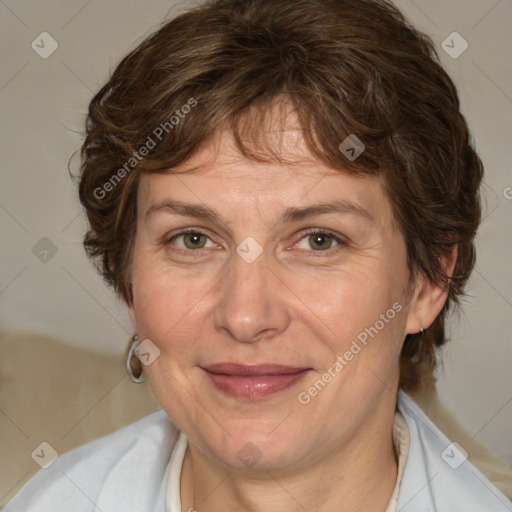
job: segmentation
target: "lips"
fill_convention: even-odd
[[[296,367],[281,365],[270,364],[252,365],[241,365],[233,363],[220,363],[202,367],[207,376],[217,389],[232,396],[253,400],[265,398],[270,395],[289,388],[304,377],[312,369],[304,367]]]
[[[219,374],[239,376],[250,376],[273,375],[286,375],[300,372],[301,371],[309,369],[305,367],[295,367],[271,364],[249,365],[241,365],[233,363],[217,363],[203,368],[213,373]]]

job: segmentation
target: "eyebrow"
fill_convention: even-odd
[[[296,222],[319,215],[336,213],[341,214],[351,214],[370,221],[374,220],[373,215],[356,203],[344,199],[326,203],[321,203],[303,207],[289,207],[279,217],[278,222],[287,223]],[[221,216],[214,210],[207,206],[166,199],[149,207],[145,214],[145,223],[152,213],[163,210],[183,216],[189,216],[208,221],[216,222],[223,221]]]

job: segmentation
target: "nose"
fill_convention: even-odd
[[[235,253],[232,259],[231,268],[224,279],[219,283],[218,300],[214,312],[214,325],[217,330],[237,341],[247,343],[271,338],[280,333],[284,332],[289,325],[290,317],[286,302],[286,288],[278,277],[276,271],[270,269],[264,252],[254,261],[249,263]]]

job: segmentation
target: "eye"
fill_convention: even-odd
[[[315,231],[309,233],[300,240],[297,245],[298,248],[308,250],[312,250],[318,252],[324,252],[341,245],[346,244],[343,240],[332,233],[325,231]]]
[[[166,244],[170,244],[174,245],[180,249],[189,250],[203,249],[216,246],[209,238],[206,234],[200,231],[196,230],[191,230],[185,232],[179,233],[173,236],[166,240]]]

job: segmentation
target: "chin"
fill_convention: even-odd
[[[298,428],[296,432],[290,431],[290,427],[269,420],[240,421],[226,427],[227,432],[223,430],[218,439],[207,442],[208,450],[230,467],[239,470],[248,469],[273,471],[286,467],[304,456],[303,452],[308,444],[306,440],[299,437],[302,429]]]

